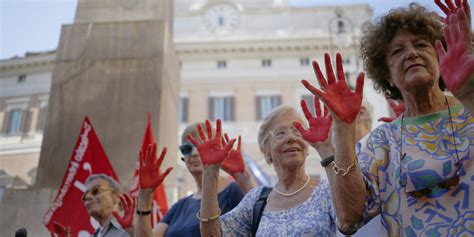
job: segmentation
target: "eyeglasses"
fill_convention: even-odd
[[[192,157],[193,148],[194,148],[193,144],[189,143],[185,143],[181,145],[180,144],[179,148],[182,155],[186,158],[190,157],[191,155]]]
[[[302,138],[302,137],[301,133],[294,127],[292,126],[290,127],[286,127],[278,128],[272,131],[270,131],[271,136],[275,139],[278,140],[282,140],[289,136],[291,134],[296,137],[298,138]]]
[[[432,186],[417,190],[409,192],[407,192],[407,194],[415,198],[420,198],[432,193],[434,191],[440,189],[445,190],[449,190],[449,189],[458,185],[460,181],[460,166],[462,166],[459,163],[455,164],[457,168],[456,174],[452,177],[446,180],[440,182]],[[402,187],[406,187],[406,185],[402,185]]]
[[[86,197],[89,193],[93,195],[94,196],[96,196],[102,193],[107,191],[114,192],[115,192],[115,190],[110,188],[106,188],[100,185],[96,185],[85,191],[82,197],[82,201],[84,202],[88,200]]]

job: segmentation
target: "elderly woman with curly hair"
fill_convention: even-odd
[[[349,90],[344,77],[341,54],[336,57],[337,80],[327,54],[325,60],[328,81],[323,77],[318,64],[314,64],[321,89],[315,88],[306,81],[302,83],[328,106],[334,118],[334,129],[335,157],[326,168],[338,218],[338,226],[340,230],[349,234],[379,213],[382,220],[382,233],[388,236],[473,236],[474,203],[472,196],[474,192],[474,120],[472,114],[474,110],[474,51],[471,44],[470,10],[467,1],[458,0],[454,3],[446,0],[446,5],[435,1],[448,16],[444,21],[444,33],[447,49],[442,45],[443,33],[443,19],[417,4],[411,4],[406,8],[393,9],[365,30],[361,45],[362,55],[367,73],[374,82],[377,89],[395,99],[404,100],[405,112],[393,121],[379,126],[361,143],[355,145],[355,120],[361,104],[364,74],[359,75],[355,92]],[[454,96],[443,92],[445,85]]]

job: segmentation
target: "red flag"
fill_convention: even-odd
[[[167,200],[163,183],[155,190],[153,197],[152,216],[152,226],[155,226],[160,221],[163,216],[168,210]],[[148,122],[143,141],[141,151],[144,152],[147,150],[149,144],[154,144],[154,139],[151,124],[151,116],[148,112]],[[138,159],[136,166],[132,183],[130,190],[130,195],[133,197],[138,197],[139,185],[139,173],[138,175],[139,167],[139,161]]]
[[[81,199],[85,189],[84,183],[90,175],[102,173],[110,176],[119,182],[119,180],[112,167],[87,116],[83,123],[81,131],[77,141],[60,188],[52,205],[47,212],[43,219],[43,223],[50,232],[54,231],[53,222],[57,222],[65,226],[70,226],[71,236],[81,236],[93,234],[95,230],[98,226],[98,222],[92,217],[90,217],[85,208]]]

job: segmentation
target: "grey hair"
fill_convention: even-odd
[[[102,174],[94,174],[88,177],[85,182],[84,184],[86,185],[93,181],[94,180],[99,178],[104,180],[108,183],[110,187],[119,193],[123,193],[124,192],[123,188],[116,180],[109,176],[101,173]]]
[[[258,136],[258,142],[259,148],[265,155],[268,151],[268,145],[267,143],[269,135],[273,126],[273,121],[274,123],[275,119],[285,114],[293,114],[298,118],[300,123],[304,126],[305,126],[305,122],[294,108],[288,105],[280,105],[272,110],[264,119],[261,124],[259,129]]]
[[[187,125],[181,135],[181,140],[182,144],[183,144],[189,141],[188,140],[187,135],[190,134],[196,139],[199,141],[201,141],[201,139],[199,135],[198,126],[199,125],[201,126],[206,135],[207,135],[206,130],[206,123],[196,122],[191,124]],[[213,131],[214,133],[214,128]]]

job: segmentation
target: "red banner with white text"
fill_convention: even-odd
[[[53,203],[47,212],[43,219],[43,223],[50,232],[54,231],[53,222],[57,222],[66,227],[70,226],[71,236],[90,236],[98,226],[97,222],[94,218],[90,217],[85,208],[81,199],[85,189],[84,183],[89,176],[93,174],[105,174],[119,181],[88,118],[87,116],[83,123],[79,137],[77,141],[60,188]]]

